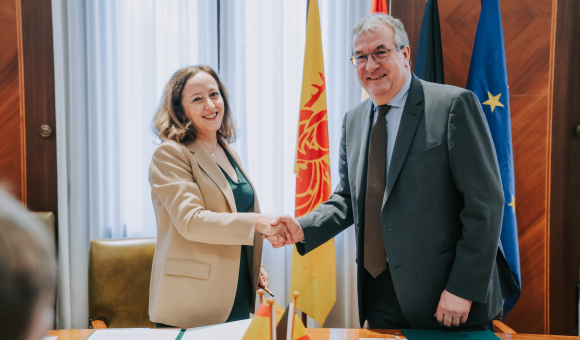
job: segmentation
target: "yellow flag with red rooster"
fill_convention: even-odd
[[[295,216],[300,217],[314,210],[329,198],[331,190],[327,112],[324,69],[318,4],[318,0],[310,0],[307,23],[307,31],[303,78],[300,108],[295,169],[297,177],[296,186],[296,199]],[[301,257],[294,246],[292,265],[291,292],[299,291],[302,297],[297,303],[297,308],[306,313],[322,326],[336,300],[336,269],[334,239]]]

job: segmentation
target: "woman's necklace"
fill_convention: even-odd
[[[205,143],[202,142],[202,146],[203,144],[204,146],[209,153],[211,158],[216,159],[215,151],[217,151],[218,144],[217,142],[213,152],[209,150],[205,144]]]

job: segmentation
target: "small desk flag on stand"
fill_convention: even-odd
[[[293,293],[294,298],[285,312],[277,327],[277,340],[310,340],[309,335],[304,325],[301,320],[297,317],[296,312],[296,300],[299,295],[298,291]],[[293,325],[293,327],[289,327],[289,325]]]
[[[273,299],[265,299],[269,304],[260,304],[260,305],[255,314],[253,319],[244,335],[242,340],[276,340],[276,327],[282,318],[285,310],[280,305],[275,303]],[[274,316],[272,322],[272,314]]]

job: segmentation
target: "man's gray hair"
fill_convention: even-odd
[[[403,24],[399,19],[394,18],[390,15],[385,14],[380,12],[377,12],[365,17],[354,26],[352,30],[351,41],[351,47],[355,36],[366,32],[374,30],[378,28],[382,25],[386,25],[393,29],[395,33],[395,39],[396,47],[406,46],[409,45],[409,40]]]

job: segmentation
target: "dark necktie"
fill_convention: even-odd
[[[370,142],[367,171],[367,179],[365,209],[364,234],[364,265],[367,271],[375,278],[386,269],[386,255],[384,245],[380,218],[384,193],[386,184],[386,157],[387,139],[386,120],[385,116],[390,108],[388,105],[380,105],[376,122],[372,128]]]

